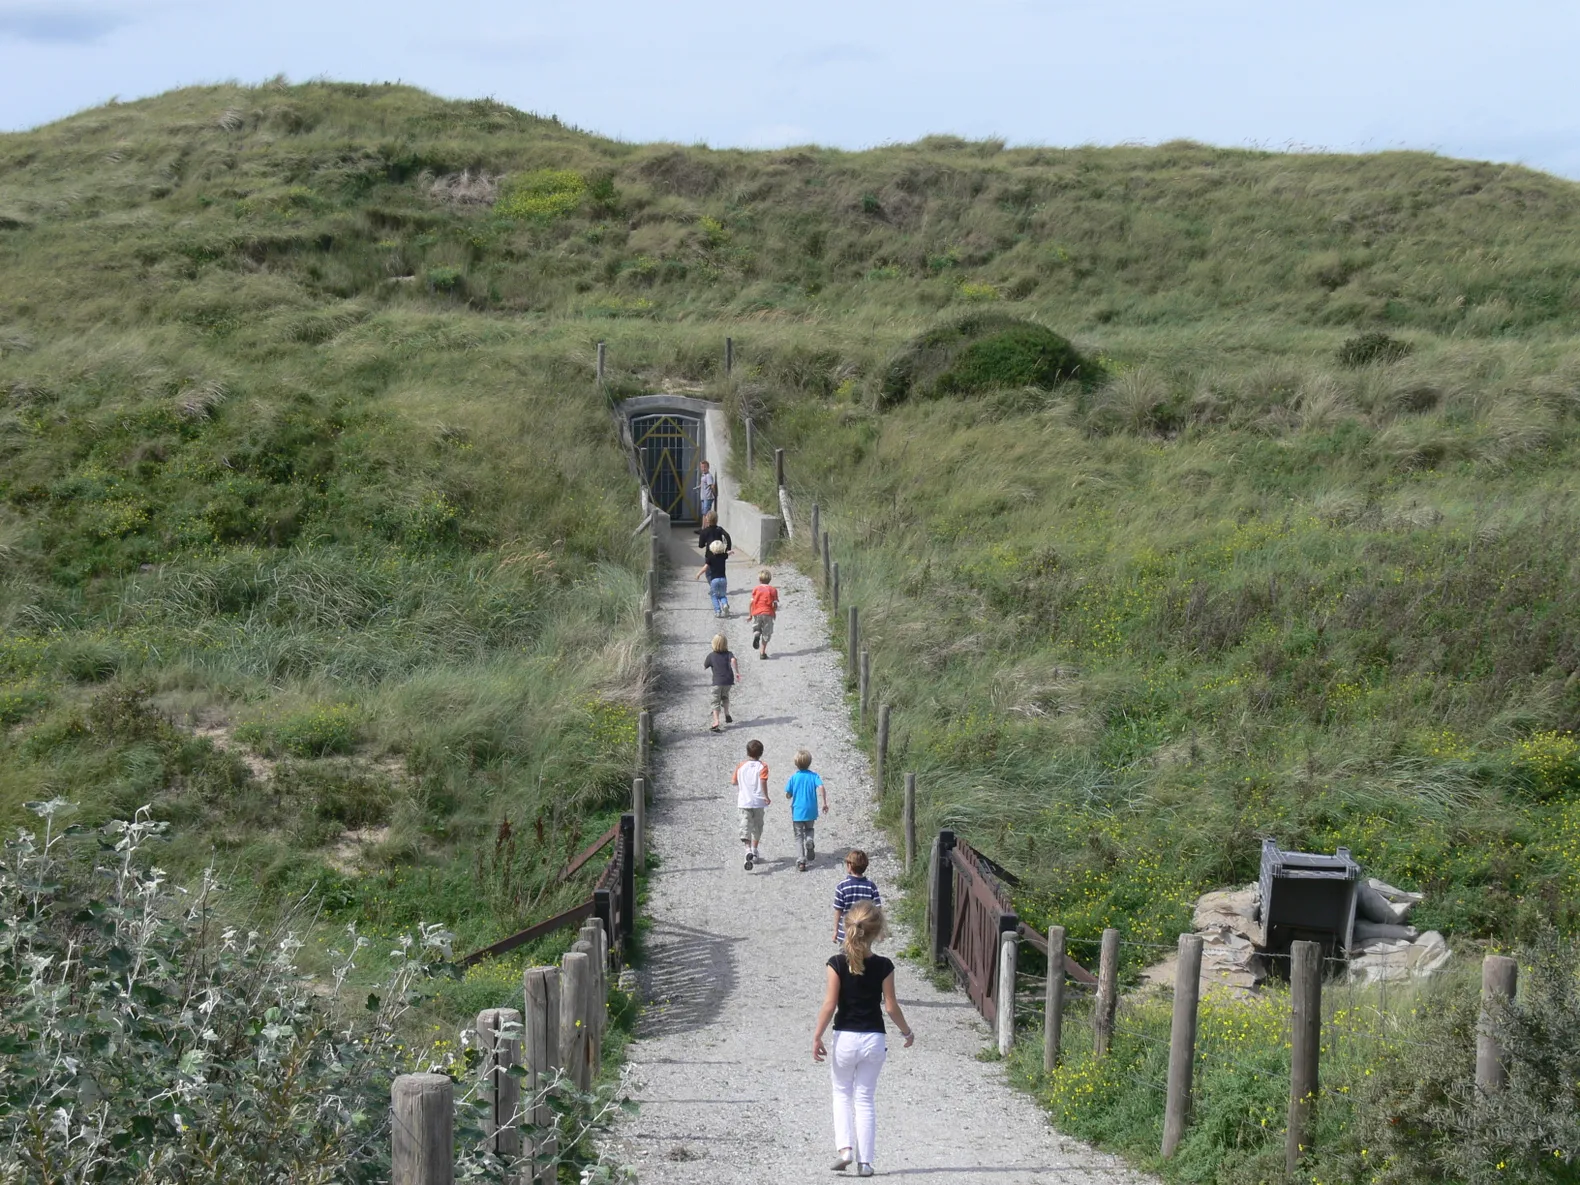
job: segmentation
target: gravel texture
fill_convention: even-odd
[[[847,848],[860,845],[872,855],[871,875],[892,898],[899,867],[871,817],[869,762],[854,742],[843,691],[843,664],[831,648],[826,618],[808,579],[787,566],[774,571],[783,599],[769,660],[752,652],[746,607],[758,564],[738,554],[729,566],[733,620],[715,622],[703,583],[691,580],[700,562],[691,531],[676,528],[655,624],[662,639],[650,848],[658,856],[647,905],[653,922],[640,975],[644,1011],[629,1053],[638,1112],[616,1135],[643,1183],[828,1181],[834,1152],[828,1070],[810,1060],[811,1036],[832,944],[832,896]],[[878,1175],[920,1175],[943,1183],[1144,1182],[1120,1161],[1056,1134],[1034,1102],[1005,1083],[1000,1065],[977,1060],[991,1037],[962,992],[939,992],[911,961],[898,960],[898,996],[918,1039],[908,1051],[894,1033],[878,1093]],[[745,872],[730,777],[750,738],[764,742],[773,798],[763,840],[764,865]],[[816,862],[808,872],[797,873],[784,786],[798,748],[809,748],[830,792],[831,810],[818,824]],[[733,695],[734,722],[721,736],[708,732],[709,679],[700,664],[720,626],[738,657],[744,679]],[[893,956],[909,939],[896,933],[878,949]]]

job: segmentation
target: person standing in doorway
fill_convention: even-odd
[[[710,514],[715,512],[717,501],[717,478],[710,470],[710,463],[703,459],[699,464],[700,470],[698,484],[701,514],[705,517]]]
[[[827,961],[825,993],[813,1036],[812,1055],[815,1063],[830,1059],[836,1156],[832,1169],[842,1173],[854,1160],[858,1177],[874,1176],[877,1080],[886,1059],[887,1046],[883,1012],[895,1023],[907,1049],[914,1043],[914,1035],[897,1000],[892,960],[872,952],[872,946],[884,933],[883,912],[870,901],[858,901],[846,914],[843,950]],[[828,1048],[824,1046],[823,1036],[832,1019],[833,1031]]]

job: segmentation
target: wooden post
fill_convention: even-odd
[[[946,829],[940,831],[934,847],[935,855],[931,900],[933,925],[932,942],[934,963],[940,965],[947,963],[946,954],[952,937],[953,917],[953,874],[950,861],[955,842],[955,833]]]
[[[484,1134],[492,1151],[502,1157],[518,1156],[521,1149],[520,1131],[521,1079],[509,1071],[520,1062],[521,1041],[519,1036],[506,1036],[503,1030],[510,1028],[521,1029],[523,1015],[517,1009],[495,1009],[482,1010],[477,1017],[476,1028],[483,1054],[481,1071],[486,1109],[483,1116]]]
[[[595,1077],[601,1061],[605,992],[604,985],[607,969],[605,960],[601,921],[594,918],[587,921],[581,928],[577,947],[584,947],[589,957],[589,969],[587,1018],[589,1078]]]
[[[604,384],[605,380],[606,345],[604,341],[598,341],[596,352],[596,381],[601,388]]]
[[[928,949],[934,956],[933,962],[936,966],[936,931],[935,912],[937,892],[937,883],[940,866],[940,837],[935,834],[930,846],[925,880],[926,884],[924,903],[924,928]]]
[[[746,464],[748,474],[752,473],[754,466],[754,423],[752,417],[748,416],[745,419]]]
[[[1493,1026],[1492,1015],[1514,1000],[1517,987],[1518,965],[1515,959],[1507,956],[1487,955],[1483,961],[1481,1007],[1477,1036],[1476,1065],[1476,1085],[1479,1091],[1493,1094],[1506,1087],[1508,1072],[1501,1043]]]
[[[859,678],[859,711],[858,724],[864,728],[868,713],[870,686],[870,651],[864,648],[860,651]]]
[[[587,1007],[589,995],[589,959],[585,953],[574,950],[562,956],[559,1038],[560,1063],[569,1079],[579,1090],[586,1091],[590,1084],[587,1038]]]
[[[1011,930],[1005,930],[1000,933],[996,1027],[998,1050],[1001,1057],[1008,1057],[1014,1047],[1015,1031],[1015,996],[1018,956],[1018,934]]]
[[[820,509],[819,504],[813,503],[810,516],[810,534],[813,559],[817,559],[820,554],[821,529],[820,524]]]
[[[1286,1173],[1292,1177],[1299,1170],[1299,1162],[1309,1148],[1309,1128],[1319,1086],[1319,1055],[1321,1018],[1322,946],[1316,942],[1296,941],[1291,944],[1292,1052],[1291,1057],[1291,1078],[1286,1137]]]
[[[781,489],[785,487],[784,464],[784,448],[774,448],[776,487]]]
[[[638,777],[633,780],[632,804],[633,824],[632,852],[635,871],[645,871],[646,815],[646,777]]]
[[[727,377],[733,373],[734,356],[734,345],[732,337],[726,337],[725,348],[725,371]]]
[[[646,608],[644,611],[644,627],[648,634],[652,634],[653,624],[653,608]]]
[[[904,840],[904,869],[908,874],[913,866],[916,843],[916,774],[907,771],[904,780],[904,787],[902,807],[902,825]]]
[[[1051,1074],[1057,1068],[1062,1034],[1062,1016],[1065,979],[1064,965],[1066,938],[1064,927],[1055,925],[1048,930],[1048,949],[1044,1004],[1045,1018],[1043,1065],[1044,1072]]]
[[[635,879],[637,870],[635,861],[627,860],[621,870],[621,899],[620,924],[622,932],[620,938],[623,945],[628,943],[634,935],[636,907]],[[635,818],[633,814],[625,813],[620,817],[621,838],[630,852],[634,847]]]
[[[531,967],[524,972],[525,1014],[523,1040],[523,1064],[528,1097],[522,1120],[546,1134],[552,1130],[555,1116],[545,1090],[561,1066],[559,1053],[560,975],[555,967]],[[552,1161],[557,1151],[557,1141],[551,1133],[537,1136],[529,1150],[538,1173],[538,1185],[554,1185],[558,1174],[552,1163],[542,1164],[544,1160]]]
[[[840,588],[840,567],[838,562],[833,562],[830,587],[831,605],[831,613],[837,616],[839,610]]]
[[[638,730],[638,775],[645,777],[650,774],[651,756],[651,712],[644,710],[639,713]]]
[[[396,1076],[392,1085],[392,1142],[391,1185],[454,1185],[454,1109],[452,1080],[444,1074],[420,1073]]]
[[[1096,1005],[1094,1012],[1094,1055],[1101,1057],[1106,1056],[1110,1047],[1117,1003],[1117,983],[1120,937],[1118,929],[1110,928],[1104,930],[1101,943]]]
[[[858,678],[860,635],[858,610],[856,606],[850,606],[848,610],[847,641],[848,648],[847,659],[847,670],[849,677]]]
[[[875,751],[874,780],[874,795],[880,802],[885,795],[886,783],[886,769],[890,722],[890,704],[884,703],[879,706]],[[908,856],[906,868],[910,869],[910,860]],[[914,833],[911,840],[914,848]]]
[[[823,584],[826,590],[831,587],[831,569],[830,539],[828,531],[824,530],[821,536],[821,544]]]
[[[1180,1144],[1190,1117],[1198,1016],[1203,940],[1198,934],[1181,934],[1179,938],[1167,1082],[1166,1107],[1161,1151],[1164,1158],[1172,1157]]]
[[[659,536],[656,531],[650,534],[650,544],[649,571],[656,575],[660,565],[661,543]],[[650,592],[654,607],[656,607],[656,586]]]

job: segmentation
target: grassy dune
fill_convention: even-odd
[[[303,898],[379,928],[440,919],[481,940],[576,893],[546,876],[621,801],[640,669],[630,482],[590,376],[593,342],[608,340],[613,398],[682,380],[726,398],[788,452],[797,502],[822,502],[896,722],[896,762],[923,775],[925,825],[952,824],[1027,877],[1022,912],[1087,939],[1113,924],[1134,941],[1171,942],[1201,889],[1251,878],[1262,833],[1291,846],[1349,845],[1370,871],[1427,891],[1422,917],[1462,949],[1574,930],[1580,889],[1580,608],[1575,593],[1580,187],[1524,169],[1411,154],[1296,156],[1203,147],[1024,149],[938,138],[856,154],[812,148],[755,153],[612,142],[490,102],[447,102],[406,88],[311,84],[189,89],[0,138],[0,814],[60,794],[97,820],[147,801],[174,823],[184,868],[218,854],[269,907]],[[1072,339],[1102,381],[889,404],[879,399],[884,362],[938,322],[983,309],[1037,321]],[[1191,1180],[1258,1180],[1274,1144],[1221,1126],[1200,1127],[1178,1173]],[[1140,1151],[1156,1116],[1118,1087],[1091,1113],[1060,1112],[1072,1129]],[[1406,1154],[1385,1174],[1348,1144],[1323,1179],[1410,1180]],[[1367,332],[1403,344],[1367,362],[1344,351]],[[1029,1078],[1058,1110],[1077,1085]],[[724,334],[737,339],[736,379],[721,376]]]

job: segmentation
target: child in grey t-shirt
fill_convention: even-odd
[[[741,677],[735,656],[729,651],[727,640],[723,634],[714,636],[710,652],[701,665],[712,672],[712,682],[710,731],[721,732],[721,714],[725,723],[732,723],[733,719],[729,712],[729,700],[731,688]]]

